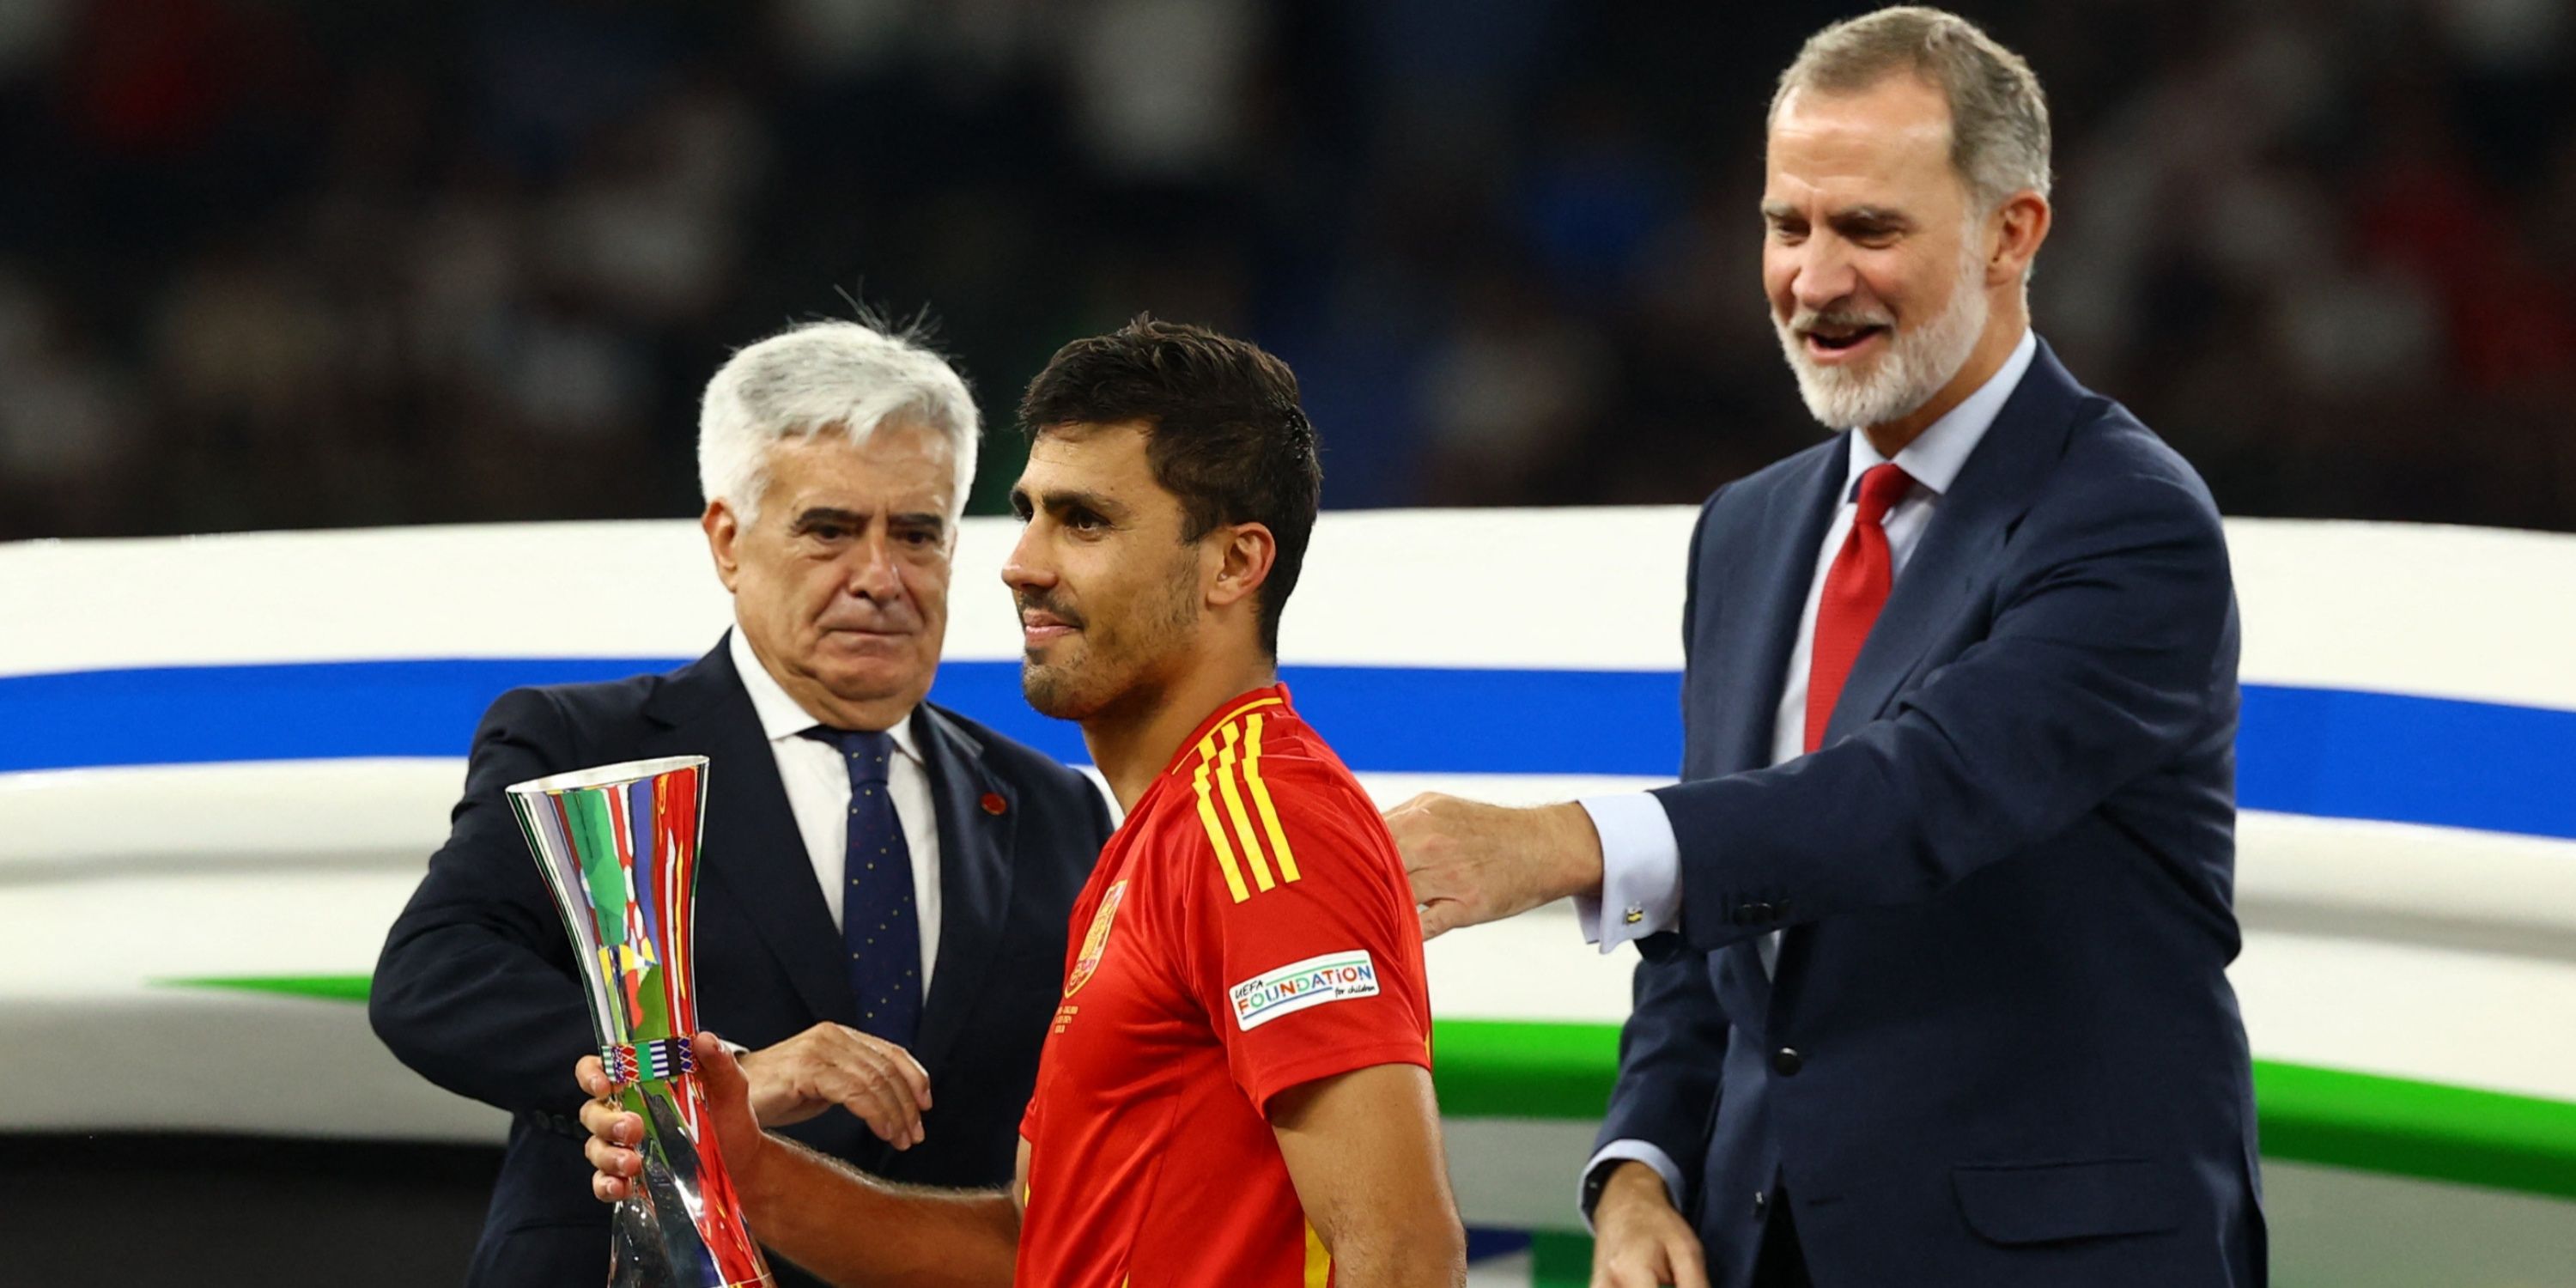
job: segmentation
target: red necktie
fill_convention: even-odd
[[[1887,513],[1915,482],[1894,463],[1883,463],[1864,472],[1860,481],[1854,522],[1828,573],[1819,602],[1806,700],[1805,751],[1818,750],[1844,683],[1892,588],[1892,556],[1882,523]]]

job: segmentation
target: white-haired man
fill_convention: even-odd
[[[1643,951],[1619,1074],[1583,1194],[1597,1233],[1596,1285],[2250,1285],[2265,1279],[2249,1055],[2225,968],[2239,944],[2231,907],[2238,628],[2218,511],[2193,470],[2123,408],[2080,387],[2029,329],[2024,282],[2050,224],[2047,111],[2028,65],[1955,14],[1904,6],[1835,25],[1813,36],[1783,77],[1769,118],[1762,271],[1776,327],[1809,409],[1836,437],[1716,492],[1693,535],[1684,622],[1685,781],[1657,792],[1520,811],[1426,796],[1391,815],[1428,933],[1509,915],[1562,895],[1591,899],[1592,938]]]
[[[512,782],[608,762],[693,753],[715,759],[697,907],[701,1023],[749,1049],[743,1060],[761,1123],[887,1179],[958,1188],[1007,1182],[1061,972],[1069,912],[1111,828],[1105,800],[1087,778],[925,699],[940,656],[957,523],[974,468],[980,421],[967,387],[941,357],[908,339],[855,323],[797,327],[740,351],[710,381],[701,412],[702,521],[717,575],[734,597],[736,628],[705,657],[668,675],[510,691],[494,702],[477,732],[450,838],[386,940],[369,1005],[376,1032],[400,1058],[439,1085],[513,1112],[509,1146],[468,1282],[478,1288],[596,1282],[608,1262],[608,1209],[589,1199],[577,1092],[562,1072],[592,1047],[587,1010],[558,918],[501,793]],[[782,1265],[781,1284],[813,1282]]]

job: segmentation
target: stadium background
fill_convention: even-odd
[[[684,515],[694,511],[693,396],[727,349],[796,317],[929,307],[998,426],[1018,385],[1057,343],[1145,308],[1254,335],[1295,363],[1325,439],[1332,508],[1679,503],[1813,439],[1758,308],[1752,206],[1767,85],[1807,30],[1859,6],[795,0],[739,6],[587,2],[342,6],[262,0],[11,0],[1,12],[0,539]],[[2034,290],[2038,324],[2089,382],[2124,399],[2200,465],[2229,514],[2576,528],[2576,17],[2554,0],[2148,3],[1962,5],[2035,62],[2057,111],[2060,220]],[[371,1119],[326,1091],[347,1068],[282,1051],[243,1109],[218,1074],[313,1033],[288,1011],[136,1010],[87,965],[225,936],[115,910],[176,873],[190,847],[96,819],[224,817],[229,795],[269,793],[311,745],[205,746],[222,704],[180,721],[132,668],[220,682],[204,665],[451,657],[641,659],[694,653],[706,622],[678,611],[605,644],[499,614],[442,564],[508,577],[424,533],[286,543],[0,545],[0,716],[19,736],[0,772],[0,905],[20,1041],[0,1059],[0,1233],[43,1282],[125,1282],[175,1262],[201,1282],[453,1282],[493,1156],[468,1127],[412,1130],[428,1109],[389,1094],[380,1149],[347,1144]],[[2365,1239],[2293,1283],[2576,1283],[2565,1052],[2575,940],[2566,820],[2566,543],[2325,526],[2252,537],[2272,573],[2275,632],[2298,656],[2261,680],[2288,691],[2472,699],[2501,720],[2354,722],[2350,705],[2276,706],[2299,786],[2347,801],[2406,784],[2457,809],[2309,844],[2269,911],[2333,951],[2358,997],[2296,993],[2284,1017],[2381,1011],[2434,977],[2470,990],[2317,1042],[2396,1041],[2390,1059],[2313,1060],[2534,1098],[2489,1116],[2377,1125],[2445,1188],[2356,1203],[2408,1237],[2451,1226],[2440,1277]],[[1649,621],[1678,577],[1679,538],[1645,510],[1389,517],[1414,546],[1576,551],[1575,577],[1628,561]],[[1393,657],[1322,607],[1305,664],[1656,674],[1662,648],[1558,630],[1521,658]],[[1666,774],[1659,726],[1591,767],[1407,763],[1392,772]],[[467,729],[335,756],[416,758],[431,811]],[[601,554],[596,530],[501,530],[504,551]],[[483,634],[424,653],[393,637],[458,604]],[[346,981],[328,959],[381,927],[305,924],[316,974]],[[695,576],[667,526],[608,533]],[[978,497],[987,512],[1019,453],[997,430]],[[154,777],[155,757],[268,775],[248,780]],[[1572,1161],[1508,1140],[1476,1146],[1559,1176]],[[1458,609],[1487,613],[1519,586],[1491,569]],[[2373,1101],[2323,1126],[2371,1136]]]

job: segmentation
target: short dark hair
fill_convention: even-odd
[[[1316,434],[1300,407],[1297,381],[1285,362],[1251,343],[1196,326],[1140,316],[1115,332],[1074,341],[1061,348],[1031,383],[1018,409],[1022,428],[1032,439],[1060,426],[1141,423],[1146,427],[1148,463],[1158,484],[1178,498],[1184,510],[1183,541],[1195,541],[1220,524],[1258,522],[1268,527],[1278,544],[1274,564],[1259,594],[1261,645],[1275,658],[1280,615],[1297,582],[1320,502],[1321,472]]]

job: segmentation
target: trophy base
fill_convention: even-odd
[[[725,1257],[703,1242],[688,1214],[692,1206],[670,1185],[668,1168],[648,1166],[646,1193],[661,1200],[660,1204],[633,1196],[617,1204],[613,1212],[610,1266],[606,1288],[777,1288],[756,1248],[746,1243]],[[679,1216],[672,1224],[661,1222],[657,1208]],[[755,1273],[741,1275],[747,1261]],[[730,1275],[724,1262],[733,1262]]]

